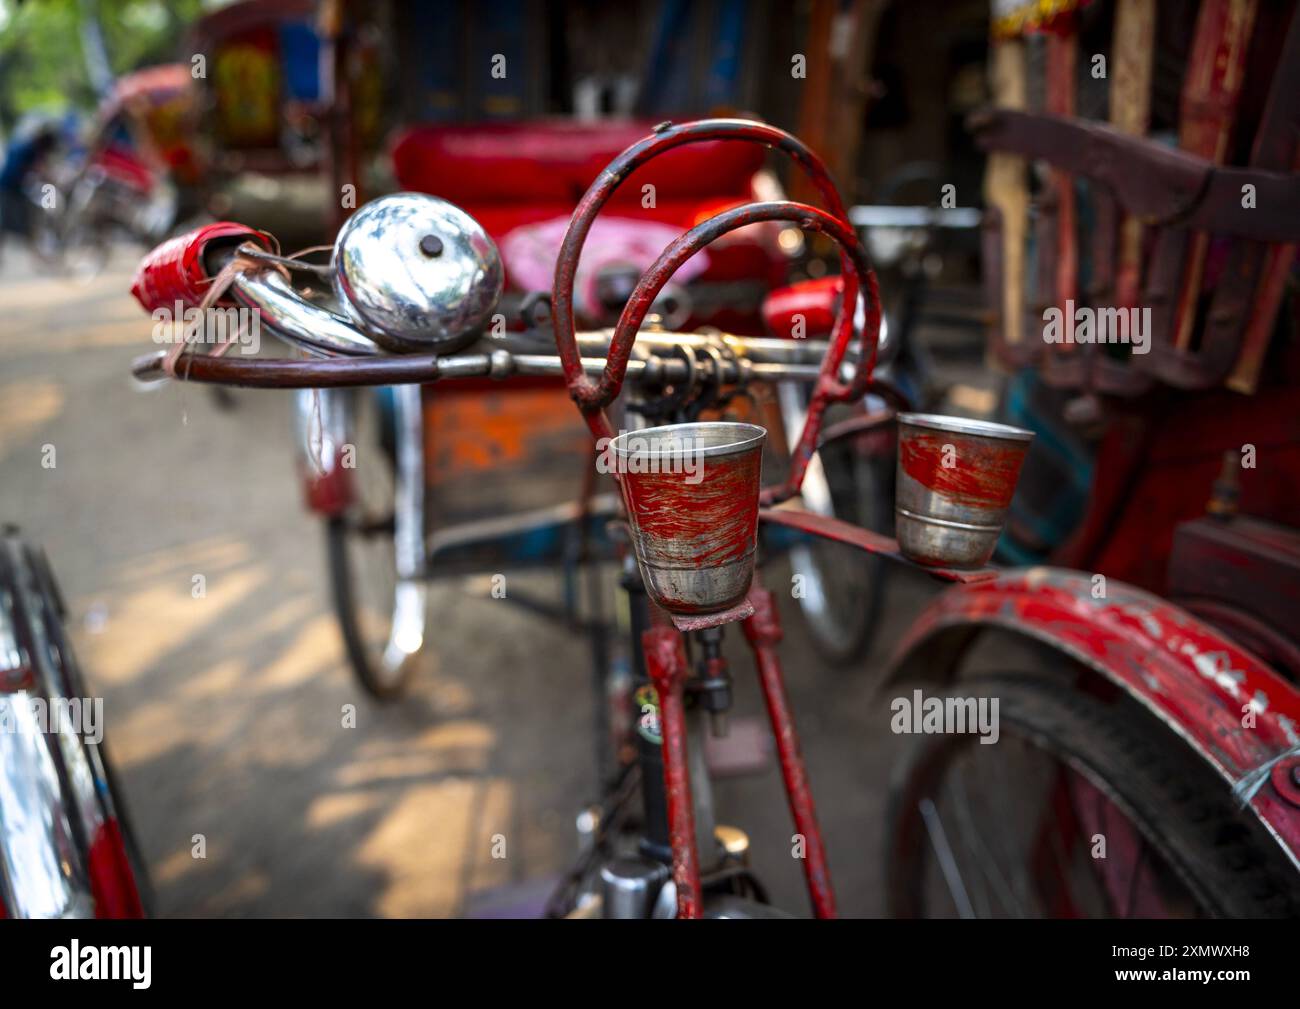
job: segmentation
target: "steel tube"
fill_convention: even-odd
[[[681,635],[670,627],[659,625],[645,631],[642,641],[648,673],[654,685],[658,698],[670,842],[672,853],[672,876],[675,886],[679,918],[699,918],[702,914],[702,896],[693,804],[687,754],[686,721],[682,692],[687,667]]]
[[[815,916],[823,919],[836,917],[835,901],[829,869],[808,777],[784,684],[782,668],[776,648],[783,636],[774,597],[770,591],[755,587],[749,597],[756,612],[742,623],[744,633],[752,648],[778,752],[785,787],[796,832],[804,841],[803,868]]]

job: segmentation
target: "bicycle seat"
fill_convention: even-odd
[[[404,189],[434,193],[459,205],[557,203],[571,208],[615,155],[644,138],[654,124],[648,120],[628,120],[614,123],[585,123],[553,121],[414,127],[399,133],[392,147],[393,171]],[[723,197],[750,198],[750,178],[763,165],[764,150],[752,144],[713,142],[680,146],[655,159],[653,171],[645,165],[632,174],[612,202],[641,203],[643,184],[655,186],[655,202]]]

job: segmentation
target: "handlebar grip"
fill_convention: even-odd
[[[205,296],[207,286],[217,271],[211,267],[206,255],[216,246],[233,248],[247,241],[257,242],[270,252],[275,241],[268,234],[234,222],[217,222],[165,241],[148,254],[140,263],[132,282],[131,292],[144,309],[151,313],[160,308],[170,308],[179,302],[186,308],[197,307]]]

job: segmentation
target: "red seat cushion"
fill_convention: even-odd
[[[706,248],[708,266],[700,278],[709,281],[730,281],[757,278],[770,282],[784,269],[784,261],[775,244],[775,228],[761,224],[725,236]],[[573,209],[571,204],[542,203],[519,205],[503,205],[470,203],[462,208],[474,217],[501,247],[508,236],[518,228],[553,220],[569,221]],[[736,205],[740,200],[659,202],[654,209],[609,206],[597,220],[644,220],[670,225],[680,233],[727,207]],[[510,264],[508,256],[505,265],[509,282]]]
[[[395,137],[391,148],[395,175],[404,189],[432,193],[457,204],[559,202],[572,206],[602,170],[622,149],[649,135],[653,122],[632,120],[590,123],[561,120],[463,125],[426,125],[407,128]],[[614,203],[641,202],[643,185],[654,184],[656,202],[749,196],[751,178],[764,162],[763,146],[745,142],[706,142],[684,145],[661,154],[632,174],[612,197]]]

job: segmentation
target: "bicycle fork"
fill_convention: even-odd
[[[693,795],[684,689],[690,672],[682,634],[664,621],[644,630],[641,637],[646,672],[657,692],[663,763],[663,799],[666,806],[668,837],[677,902],[677,918],[698,918],[704,914],[696,802]],[[783,780],[796,832],[795,843],[801,845],[803,867],[814,912],[818,918],[835,918],[835,903],[827,860],[806,770],[787,697],[781,663],[776,648],[783,635],[773,594],[755,583],[748,596],[755,610],[742,626],[753,653],[781,764]],[[707,661],[711,677],[718,678],[726,668],[720,653],[720,641],[716,640]],[[703,787],[708,788],[701,755],[694,765]]]

